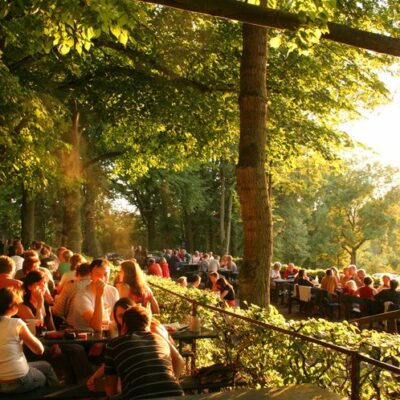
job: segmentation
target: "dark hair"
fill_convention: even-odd
[[[304,269],[300,269],[298,273],[298,278],[303,278],[305,273],[305,270]]]
[[[108,265],[108,261],[106,259],[102,258],[96,258],[98,259],[93,259],[93,260],[90,265],[90,272],[92,272],[94,268],[103,267],[101,266],[106,266]]]
[[[24,279],[23,285],[24,293],[23,298],[24,302],[25,302],[29,301],[31,296],[31,292],[29,288],[31,285],[39,282],[46,277],[44,275],[41,271],[37,270],[32,270],[34,271],[29,272]]]
[[[220,289],[222,289],[227,286],[233,289],[232,287],[224,277],[219,277],[221,278],[218,278],[216,282],[216,286]]]
[[[76,276],[80,276],[81,277],[89,275],[91,271],[90,264],[88,263],[83,263],[79,265],[78,265],[76,269]]]
[[[399,282],[395,279],[391,279],[390,283],[390,287],[392,290],[396,290],[399,284]]]
[[[0,257],[0,273],[4,273],[8,274],[12,272],[13,269],[15,264],[13,259],[7,256],[3,255],[1,256]]]
[[[127,310],[132,307],[135,303],[128,297],[121,297],[114,305],[113,310],[113,314],[114,320],[117,325],[118,331],[120,333],[122,327],[121,326],[118,322],[117,319],[117,307],[120,307],[125,309],[126,310]]]
[[[147,309],[139,305],[134,305],[125,312],[123,318],[123,325],[125,325],[127,329],[127,332],[144,331],[149,325],[150,321],[150,317]]]
[[[367,286],[371,284],[372,284],[373,281],[372,281],[371,277],[368,276],[364,278],[364,284]]]
[[[188,277],[187,279],[188,283],[192,284],[198,281],[201,281],[201,279],[200,275],[195,274],[193,275]]]
[[[22,302],[21,293],[23,293],[19,290],[14,288],[9,287],[5,287],[0,289],[0,316],[3,316],[10,309],[13,304],[17,305]]]
[[[331,269],[327,269],[326,272],[326,276],[333,276],[333,273]]]

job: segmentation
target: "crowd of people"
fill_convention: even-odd
[[[26,251],[19,240],[4,248],[8,254],[0,257],[0,393],[16,393],[28,391],[44,385],[54,385],[61,380],[67,383],[85,383],[93,391],[99,378],[103,377],[104,390],[111,396],[121,390],[128,398],[153,393],[159,397],[180,395],[182,391],[177,380],[184,364],[168,333],[154,316],[160,313],[160,307],[146,280],[144,272],[170,279],[171,273],[179,263],[198,264],[199,272],[188,277],[184,276],[177,279],[177,286],[203,288],[215,292],[225,306],[235,306],[235,292],[233,286],[221,275],[221,271],[238,271],[230,255],[220,258],[210,253],[195,252],[192,256],[184,250],[166,250],[160,260],[147,256],[142,258],[143,253],[137,253],[142,266],[133,258],[121,262],[116,279],[110,282],[110,264],[106,258],[96,258],[89,262],[81,255],[61,246],[55,251],[45,243],[36,240]],[[53,331],[67,329],[86,332],[108,330],[117,338],[108,343],[106,350],[101,344],[89,346],[73,344],[45,346],[35,335],[39,330]],[[104,363],[94,371],[93,359],[104,357]],[[126,356],[132,359],[132,363],[125,363]],[[138,378],[130,379],[134,370]]]
[[[283,273],[281,263],[275,262],[271,271],[271,286],[274,287],[274,281],[278,279],[292,279],[294,283],[303,286],[317,286],[322,289],[327,291],[334,299],[340,294],[354,296],[371,300],[370,314],[377,314],[385,311],[385,303],[390,302],[388,309],[394,310],[400,308],[400,292],[398,289],[399,283],[397,279],[391,279],[390,275],[384,274],[381,279],[381,284],[375,288],[373,278],[367,275],[365,269],[359,269],[353,264],[344,267],[342,273],[335,267],[326,269],[325,274],[319,283],[317,274],[312,280],[307,276],[307,272],[303,269],[297,269],[293,263],[288,263]]]

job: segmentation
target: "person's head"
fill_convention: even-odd
[[[187,281],[187,277],[186,276],[182,276],[177,279],[177,283],[182,287],[186,288],[188,283]]]
[[[306,277],[306,271],[304,269],[300,269],[297,276],[300,279],[302,279]]]
[[[76,253],[71,256],[69,261],[70,263],[70,267],[71,271],[77,270],[76,269],[77,267],[84,262],[86,262],[86,260],[81,254],[77,253]]]
[[[105,281],[106,281],[107,268],[109,264],[108,260],[103,258],[97,258],[92,261],[90,265],[90,269],[91,277],[92,281],[95,282],[101,279]]]
[[[366,273],[364,269],[359,269],[357,272],[357,276],[362,282],[366,276]]]
[[[391,279],[392,278],[388,275],[383,275],[382,277],[382,281],[383,285],[389,287]]]
[[[131,293],[139,296],[144,294],[146,290],[147,285],[146,284],[145,277],[142,270],[137,262],[133,260],[126,260],[121,263],[121,269],[119,275],[120,282],[128,284],[130,288]]]
[[[216,283],[217,280],[219,276],[220,275],[216,272],[212,272],[210,273],[209,274],[209,279],[213,284]]]
[[[78,279],[82,279],[87,277],[90,276],[91,271],[89,263],[85,262],[77,266],[76,271],[76,278]]]
[[[343,271],[344,276],[348,278],[349,276],[350,278],[351,272],[351,271],[349,267],[345,267],[344,266]]]
[[[390,282],[390,289],[393,290],[397,290],[399,283],[396,279],[391,279]]]
[[[18,306],[22,301],[22,291],[14,288],[6,287],[0,289],[0,317],[5,315],[12,316],[18,313]]]
[[[350,280],[346,282],[346,288],[352,291],[357,291],[357,286],[354,280]]]
[[[37,270],[33,270],[27,274],[24,280],[23,287],[25,294],[24,298],[30,299],[31,294],[35,289],[39,288],[43,290],[46,288],[46,282],[44,274],[41,271]]]
[[[165,264],[167,263],[165,258],[163,257],[161,257],[159,261],[159,263],[160,265]]]
[[[57,249],[56,254],[57,257],[60,262],[64,262],[65,261],[63,257],[63,254],[66,249],[67,251],[67,248],[62,246]]]
[[[67,249],[68,250],[64,250],[62,257],[64,261],[64,262],[69,263],[72,256],[73,256],[73,252],[72,251]]]
[[[45,245],[41,248],[40,252],[40,256],[42,259],[50,257],[51,253],[51,249],[50,246],[46,245]]]
[[[228,285],[228,284],[227,280],[223,277],[219,277],[216,281],[216,286],[218,290],[221,290]]]
[[[273,270],[278,271],[280,271],[282,267],[282,264],[279,262],[275,262],[273,265]]]
[[[10,274],[14,271],[15,267],[15,263],[13,259],[7,256],[3,255],[4,256],[0,256],[0,274]]]
[[[332,266],[331,269],[334,276],[338,276],[339,274],[339,272],[336,266]]]
[[[373,282],[374,281],[370,278],[372,277],[366,276],[363,281],[365,286],[370,286]]]
[[[34,270],[38,270],[38,269],[40,265],[40,261],[38,257],[36,256],[32,256],[30,257],[25,257],[22,268],[25,275]]]
[[[42,241],[36,241],[32,242],[31,248],[39,253],[41,250],[44,244],[44,242]]]
[[[21,256],[24,252],[24,248],[20,240],[16,240],[14,244],[15,252],[15,254]]]
[[[122,333],[124,334],[129,332],[142,331],[149,331],[150,327],[150,316],[147,310],[143,307],[139,305],[134,305],[124,312],[123,316],[123,320]]]
[[[333,273],[331,269],[330,268],[326,270],[325,273],[327,277],[333,276]]]
[[[121,330],[123,322],[123,316],[126,310],[127,310],[134,305],[134,302],[128,297],[121,297],[114,305],[113,309],[113,313],[114,321],[116,322],[119,335],[121,332]]]
[[[287,269],[290,273],[291,272],[294,270],[294,264],[292,263],[288,263],[287,265]]]
[[[357,269],[356,265],[352,264],[350,265],[349,265],[350,275],[353,276],[357,273]]]
[[[149,258],[148,261],[148,265],[151,265],[155,263],[155,259],[153,258]]]
[[[188,284],[189,284],[193,287],[198,288],[201,282],[201,278],[200,275],[195,274],[191,276],[186,280],[188,280]]]

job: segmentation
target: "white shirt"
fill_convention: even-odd
[[[91,331],[93,330],[82,315],[89,311],[94,311],[95,305],[95,295],[92,290],[90,284],[76,293],[73,301],[72,306],[67,318],[67,323],[71,325],[78,330],[86,330]],[[112,311],[115,303],[119,298],[118,290],[114,287],[107,284],[104,289],[103,299],[103,308],[104,306],[103,317],[104,320],[110,320]]]
[[[18,318],[11,318],[3,315],[0,319],[0,380],[11,380],[20,378],[26,375],[29,371],[29,366],[23,352],[22,341],[19,336],[19,332],[22,326],[26,325],[24,321]]]
[[[218,272],[219,267],[219,263],[218,260],[213,259],[209,261],[208,268],[208,272]]]
[[[16,271],[21,270],[23,265],[24,259],[24,258],[18,255],[11,256],[15,263],[15,271],[13,271],[13,276],[15,276]]]

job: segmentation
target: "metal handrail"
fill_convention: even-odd
[[[196,310],[198,306],[243,320],[252,324],[256,325],[278,332],[313,343],[325,348],[328,348],[351,357],[351,368],[350,372],[351,378],[351,400],[360,400],[360,364],[362,361],[373,365],[396,374],[400,374],[400,368],[383,362],[367,356],[356,351],[305,335],[267,323],[255,320],[224,309],[202,303],[179,294],[153,283],[151,284],[153,286],[170,294],[186,301],[192,303],[192,315],[196,316]]]

